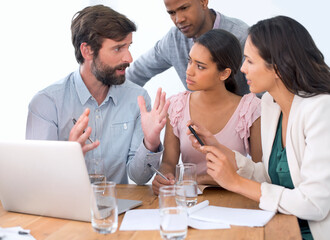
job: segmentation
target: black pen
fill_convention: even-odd
[[[165,176],[159,171],[155,168],[149,163],[147,165],[155,172],[159,175],[166,180],[170,180]]]
[[[73,124],[75,125],[77,121],[76,120],[75,118],[72,118]],[[92,144],[93,142],[94,141],[90,139],[90,138],[89,136],[88,139]],[[85,131],[82,132],[85,133]]]
[[[204,144],[195,131],[191,126],[190,124],[188,127],[193,135],[194,135],[196,139],[197,139],[201,146],[204,146]]]

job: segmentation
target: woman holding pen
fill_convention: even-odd
[[[186,72],[187,76],[187,87],[194,92],[186,91],[178,94],[171,97],[165,133],[164,150],[160,171],[169,179],[167,180],[157,174],[153,181],[153,190],[157,194],[160,186],[174,184],[174,178],[175,168],[179,160],[181,153],[181,158],[184,163],[195,163],[197,166],[197,180],[198,184],[217,184],[206,172],[205,154],[199,152],[192,147],[186,132],[187,129],[186,122],[191,119],[204,125],[215,137],[219,141],[229,148],[234,149],[245,156],[250,155],[256,161],[261,161],[260,126],[260,99],[253,94],[248,94],[242,97],[236,94],[236,84],[234,76],[238,72],[242,62],[242,51],[239,42],[235,36],[228,32],[218,29],[214,29],[197,38],[191,49],[188,57],[189,61]]]
[[[261,127],[263,162],[256,163],[237,152],[231,150],[219,143],[207,129],[200,124],[191,123],[206,146],[201,146],[194,137],[190,136],[193,146],[207,155],[207,172],[218,184],[227,189],[258,201],[261,209],[295,215],[298,219],[303,239],[329,239],[330,233],[330,150],[329,146],[330,138],[330,127],[329,123],[330,111],[330,70],[324,61],[324,58],[306,29],[296,21],[288,17],[279,16],[274,18],[261,21],[250,28],[249,34],[244,50],[245,60],[241,69],[246,76],[251,92],[257,93],[266,91],[262,98],[261,109]]]

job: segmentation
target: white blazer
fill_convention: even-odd
[[[268,173],[268,169],[269,159],[271,152],[281,111],[279,105],[275,103],[272,97],[269,93],[265,93],[262,98],[261,107],[261,132],[263,159],[262,163],[256,163],[236,152],[235,153],[237,164],[239,169],[238,172],[241,176],[261,182],[261,195],[259,208],[270,211],[278,211],[285,214],[292,214],[299,218],[308,220],[313,237],[317,240],[329,239],[330,233],[330,145],[330,95],[320,95],[309,98],[294,97],[289,116],[286,137],[286,150],[289,167],[294,189],[288,189],[271,183]]]

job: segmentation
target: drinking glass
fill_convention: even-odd
[[[106,180],[104,167],[104,163],[103,159],[93,158],[91,159],[86,159],[86,165],[91,183],[104,181],[105,182]]]
[[[185,238],[187,234],[187,230],[188,218],[184,192],[185,192],[182,186],[171,185],[167,186],[160,187],[159,192],[159,197],[160,219],[160,233],[162,238],[168,240],[180,240]]]
[[[196,205],[198,192],[197,191],[197,181],[196,164],[192,163],[181,163],[176,165],[176,171],[175,175],[176,185],[180,186],[184,186],[183,187],[185,191],[186,201],[187,207],[191,207],[195,205]]]
[[[112,182],[107,182],[104,181],[100,182],[96,182],[92,183],[91,200],[91,223],[94,230],[95,231],[102,234],[114,233],[117,229],[118,225],[118,209],[116,195],[116,183]]]

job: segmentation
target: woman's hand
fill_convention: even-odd
[[[238,175],[236,171],[237,170],[234,152],[227,152],[228,148],[224,147],[220,149],[213,146],[201,146],[202,151],[206,152],[207,168],[207,173],[221,186],[226,189],[237,193],[245,196],[255,201],[259,202],[261,197],[261,184],[252,180],[244,178]]]
[[[222,149],[212,146],[204,146],[200,148],[206,154],[207,166],[207,173],[221,186],[229,190],[233,190],[234,186],[238,186],[239,176],[236,172],[237,168],[235,162],[235,156],[234,152],[230,150],[225,147]]]
[[[187,133],[189,136],[190,134],[189,138],[192,143],[192,146],[199,151],[206,154],[207,166],[208,167],[207,172],[220,186],[227,188],[231,188],[231,185],[238,176],[236,172],[238,170],[235,157],[235,153],[230,149],[219,143],[212,133],[202,126],[196,124],[192,121],[188,121],[187,126],[191,125],[194,129],[197,134],[206,146],[201,146],[197,139],[195,137],[188,128]]]
[[[153,181],[152,182],[152,187],[154,194],[158,195],[159,193],[159,188],[163,186],[170,185],[174,185],[175,181],[174,176],[172,173],[167,173],[163,175],[169,180],[166,180],[162,177],[161,176],[156,174],[156,175]]]
[[[205,145],[212,146],[218,146],[219,144],[219,143],[212,133],[208,130],[202,126],[196,124],[191,120],[187,122],[187,136],[188,134],[193,147],[197,150],[200,151],[201,144],[198,141],[189,129],[188,126],[190,126],[194,129],[196,133]]]

